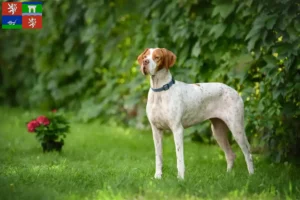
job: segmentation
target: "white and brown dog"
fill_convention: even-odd
[[[137,59],[141,67],[141,72],[145,75],[149,74],[151,77],[151,89],[149,90],[146,110],[148,118],[152,128],[155,150],[156,163],[155,178],[161,179],[162,173],[162,131],[167,129],[173,132],[176,150],[178,178],[183,179],[185,170],[183,147],[183,129],[189,127],[208,119],[212,122],[212,132],[217,142],[224,151],[227,163],[227,171],[231,170],[234,163],[235,155],[231,148],[227,138],[228,128],[232,133],[234,138],[240,147],[244,155],[246,161],[249,174],[253,174],[254,172],[252,157],[250,153],[250,146],[246,137],[244,127],[244,107],[243,100],[233,88],[221,83],[203,83],[189,84],[174,80],[169,70],[170,67],[174,65],[176,58],[175,54],[168,50],[163,48],[149,48],[139,55]]]

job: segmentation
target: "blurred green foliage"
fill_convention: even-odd
[[[246,131],[253,143],[264,146],[269,155],[277,161],[300,153],[299,115],[300,111],[300,52],[300,4],[293,0],[226,0],[174,0],[136,1],[116,0],[112,1],[96,0],[87,0],[61,1],[44,1],[43,8],[43,30],[10,30],[2,31],[0,37],[1,52],[0,61],[1,65],[0,78],[0,99],[3,104],[18,105],[30,108],[64,108],[77,111],[79,119],[86,121],[99,117],[103,119],[113,118],[118,121],[137,126],[147,125],[145,114],[146,97],[149,86],[148,79],[140,75],[136,57],[147,47],[166,47],[177,55],[177,63],[172,69],[172,73],[177,80],[188,82],[223,82],[238,90],[245,102],[246,114]],[[188,131],[189,136],[197,131],[197,127]],[[200,130],[209,129],[207,125]]]

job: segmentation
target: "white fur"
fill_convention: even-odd
[[[154,92],[150,89],[148,95],[148,100],[146,110],[148,118],[152,128],[155,149],[156,161],[156,165],[155,178],[161,178],[162,174],[162,130],[170,129],[173,133],[176,150],[178,178],[183,179],[185,170],[183,147],[183,134],[184,128],[189,127],[206,120],[210,119],[212,123],[212,128],[213,134],[218,143],[225,153],[227,164],[227,171],[231,170],[234,162],[235,156],[229,144],[227,137],[228,128],[232,132],[233,136],[244,154],[248,170],[250,174],[254,173],[252,158],[250,151],[250,147],[244,129],[244,105],[242,99],[234,89],[222,83],[208,83],[188,84],[178,81],[168,90],[160,92]],[[156,63],[152,58],[152,54],[155,49],[150,49],[150,53],[147,57],[150,61],[148,68],[151,78],[151,88],[159,88],[171,81],[172,76],[169,70],[164,68],[156,72]]]
[[[147,55],[146,60],[147,58],[150,62],[148,66],[149,73],[150,75],[154,75],[155,73],[156,68],[156,64],[152,58],[152,55],[155,49],[156,48],[152,48],[148,50],[151,52],[149,53],[151,54]]]

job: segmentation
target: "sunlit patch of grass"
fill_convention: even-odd
[[[153,179],[154,171],[154,152],[152,136],[150,131],[139,131],[134,129],[104,125],[96,122],[88,124],[71,123],[71,132],[68,136],[62,153],[51,153],[43,154],[41,147],[33,135],[26,132],[25,122],[36,116],[39,112],[23,112],[18,109],[0,108],[1,113],[0,120],[0,199],[107,199],[236,199],[294,199],[300,196],[300,182],[298,168],[289,163],[283,164],[270,164],[258,156],[254,156],[256,171],[252,177],[248,175],[244,159],[239,149],[234,146],[237,157],[234,169],[231,173],[226,173],[226,164],[223,153],[218,146],[210,146],[186,141],[185,147],[186,177],[184,181],[177,180],[176,161],[173,141],[171,135],[164,138],[164,172],[162,181]]]

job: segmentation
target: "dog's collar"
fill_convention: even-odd
[[[165,91],[169,89],[174,83],[175,85],[175,79],[174,81],[173,76],[171,80],[168,84],[163,85],[161,88],[152,88],[151,86],[152,91],[157,92]]]

